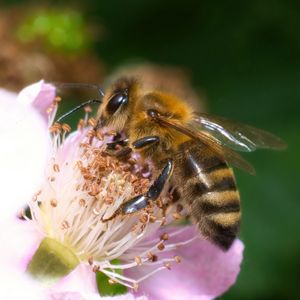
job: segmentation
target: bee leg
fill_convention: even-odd
[[[122,140],[115,140],[106,144],[107,148],[107,149],[114,150],[115,150],[116,146],[118,145],[123,146],[127,146],[128,144],[128,139],[122,139],[124,140],[120,139]]]
[[[122,140],[116,140],[106,144],[106,148],[105,152],[110,155],[119,158],[119,159],[127,157],[132,151],[132,149],[126,145],[128,145],[128,139],[124,139]],[[124,147],[119,150],[116,150],[116,148],[117,146],[121,146]]]
[[[134,149],[140,149],[146,147],[151,146],[158,143],[160,140],[161,139],[157,136],[148,136],[141,138],[133,142],[132,145]]]
[[[132,149],[131,148],[126,146],[127,147],[122,148],[121,150],[115,151],[114,150],[117,145],[126,145],[128,144],[128,140],[124,140],[124,142],[122,141],[114,141],[108,144],[106,152],[110,155],[114,156],[120,159],[127,157],[132,151]],[[161,139],[157,136],[148,136],[141,138],[133,142],[132,145],[134,149],[139,149],[157,144],[160,140]]]
[[[139,195],[134,197],[122,204],[116,212],[110,217],[106,219],[102,219],[103,223],[115,218],[118,215],[125,215],[134,213],[138,211],[147,207],[150,201],[156,200],[160,195],[166,183],[172,174],[173,169],[174,167],[174,163],[172,159],[168,159],[165,166],[158,177],[150,187],[148,191],[145,195]]]

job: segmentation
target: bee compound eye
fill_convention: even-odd
[[[119,92],[121,93],[117,93],[112,96],[109,101],[106,108],[107,112],[111,115],[115,113],[119,108],[122,105],[128,102],[128,97],[127,93],[123,92]]]

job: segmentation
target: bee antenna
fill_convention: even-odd
[[[86,83],[55,83],[55,86],[58,88],[63,88],[61,89],[68,88],[80,88],[95,89],[97,90],[101,98],[102,97],[104,96],[104,93],[100,85],[96,84]]]
[[[59,117],[56,121],[56,122],[60,122],[61,121],[73,113],[86,106],[92,104],[98,103],[102,103],[102,101],[98,99],[94,99],[87,101],[75,107],[66,113]]]

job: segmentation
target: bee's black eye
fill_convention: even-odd
[[[128,102],[128,97],[127,92],[121,92],[114,94],[110,99],[108,103],[106,108],[107,112],[111,115],[115,113],[119,108],[122,104],[124,104]]]

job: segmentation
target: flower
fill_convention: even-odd
[[[41,159],[44,171],[43,177],[38,171],[35,177],[26,176],[36,189],[33,199],[28,200],[28,194],[22,198],[27,201],[30,207],[32,218],[22,215],[27,221],[13,220],[5,233],[3,241],[13,237],[6,247],[6,265],[16,265],[15,272],[28,272],[50,285],[46,290],[46,294],[52,299],[89,299],[97,295],[96,273],[105,275],[98,284],[101,294],[104,290],[108,279],[111,284],[118,283],[138,291],[140,296],[145,295],[155,299],[168,299],[170,290],[174,284],[178,285],[178,279],[184,277],[185,281],[181,279],[180,299],[212,299],[227,290],[234,282],[239,271],[243,247],[238,240],[226,254],[206,241],[202,240],[192,226],[178,227],[166,226],[173,222],[172,211],[177,208],[171,207],[165,216],[169,196],[165,193],[157,203],[153,203],[146,209],[137,214],[122,216],[118,215],[119,207],[128,199],[147,190],[151,182],[142,165],[133,157],[125,161],[120,161],[106,153],[106,146],[111,140],[111,132],[94,132],[87,124],[93,125],[94,120],[87,117],[79,122],[79,129],[71,133],[68,124],[52,124],[57,106],[58,98],[50,105],[49,99],[54,97],[54,88],[41,82],[20,93],[18,98],[24,107],[39,110],[43,123],[43,138],[37,142],[47,140],[42,143],[50,147],[50,158],[46,161]],[[45,287],[27,278],[21,282],[29,281],[37,291],[45,294]],[[47,116],[52,138],[51,146],[45,132]],[[25,237],[23,250],[20,246],[20,236]],[[12,198],[14,193],[10,190],[7,199]],[[19,165],[15,165],[12,171],[17,172]],[[133,298],[132,293],[122,297]],[[172,269],[168,276],[162,274]],[[18,155],[25,161],[26,156]],[[26,172],[32,171],[29,167]],[[25,132],[23,138],[27,139]]]
[[[53,101],[55,93],[54,87],[41,81],[24,89],[19,95],[0,89],[0,117],[1,127],[0,136],[3,142],[0,152],[1,166],[0,172],[2,197],[1,229],[0,240],[1,245],[0,260],[0,279],[2,283],[0,290],[1,297],[7,299],[15,299],[19,298],[28,299],[93,299],[100,298],[95,283],[95,279],[91,281],[91,276],[85,276],[86,268],[79,267],[61,281],[51,288],[46,288],[38,282],[27,276],[25,272],[28,262],[38,247],[43,237],[30,222],[26,222],[17,218],[17,212],[26,202],[30,202],[33,194],[41,184],[41,178],[43,178],[51,147],[48,131],[48,125],[55,113],[55,106],[51,105]],[[135,300],[132,295],[129,294],[115,298],[122,300]],[[48,107],[48,113],[39,113]],[[111,300],[113,297],[104,297]],[[146,298],[142,296],[141,300]]]

